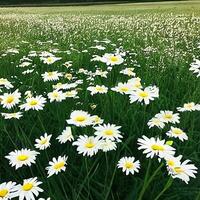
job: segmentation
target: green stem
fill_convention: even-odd
[[[154,200],[158,200],[168,188],[172,185],[173,179],[171,176],[170,177],[167,182],[162,191],[158,194]]]
[[[148,174],[149,172],[150,166],[148,166],[147,173],[146,172],[144,183],[141,191],[139,195],[138,200],[142,200],[144,194],[149,185],[153,180],[156,175],[162,167],[163,165],[163,163],[161,163],[161,164],[150,177],[149,180],[148,178]],[[148,180],[147,182],[147,178]]]

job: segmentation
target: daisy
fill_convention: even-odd
[[[116,150],[117,146],[115,142],[108,139],[104,140],[101,140],[100,147],[100,149],[104,152],[113,151],[111,150]]]
[[[181,155],[177,157],[175,157],[171,155],[167,155],[164,159],[165,159],[168,169],[172,168],[178,165],[180,165],[181,162],[180,162],[182,158],[182,155]]]
[[[197,173],[197,166],[196,168],[194,164],[189,164],[190,160],[185,160],[184,162],[180,163],[178,163],[172,167],[171,167],[167,170],[169,170],[169,175],[170,173],[173,178],[178,178],[182,180],[183,180],[187,185],[190,179],[190,177],[196,178],[195,174]]]
[[[16,197],[16,190],[17,192],[16,183],[14,182],[10,182],[12,181],[5,183],[7,182],[5,182],[1,184],[0,185],[0,199],[3,200],[8,200],[13,198]]]
[[[45,170],[48,170],[48,177],[53,176],[51,175],[55,174],[57,175],[59,172],[67,170],[66,169],[67,162],[66,164],[66,162],[68,158],[67,156],[62,156],[64,157],[59,156],[56,160],[55,156],[52,160],[52,161],[49,162],[49,166],[45,168],[47,169]]]
[[[24,180],[22,185],[18,185],[17,187],[18,189],[17,193],[19,197],[19,200],[35,200],[35,197],[38,197],[39,193],[44,191],[42,190],[44,189],[42,189],[38,186],[42,184],[43,183],[39,181],[38,182],[37,177],[33,178],[26,179]]]
[[[49,65],[54,63],[55,62],[59,60],[62,60],[60,59],[62,58],[53,56],[50,56],[46,57],[41,57],[41,59],[44,63]]]
[[[25,109],[25,111],[27,111],[31,109],[34,110],[43,110],[44,104],[46,103],[46,99],[40,95],[33,97],[31,97],[26,99],[26,103],[25,103],[21,105],[20,106],[21,109]]]
[[[131,89],[132,90],[136,90],[142,88],[141,81],[142,80],[138,77],[130,79],[129,79],[127,83]]]
[[[70,142],[74,140],[74,136],[73,138],[71,127],[67,126],[69,127],[67,127],[62,131],[61,135],[60,135],[56,138],[62,145],[62,143],[66,143],[67,141],[71,141]]]
[[[86,89],[89,90],[91,93],[91,95],[98,94],[96,93],[104,94],[108,92],[108,88],[103,85],[99,86],[101,85],[97,85],[95,86],[91,86]]]
[[[77,150],[79,154],[83,154],[83,156],[90,156],[90,157],[96,154],[98,151],[100,147],[100,142],[98,138],[96,137],[84,135],[80,135],[78,139],[76,140],[78,141],[73,142],[73,144],[71,145],[77,146]]]
[[[179,138],[181,141],[188,140],[188,137],[184,131],[179,128],[174,128],[176,127],[171,126],[171,129],[165,134],[168,135],[170,137]]]
[[[117,168],[122,168],[122,171],[126,173],[126,175],[129,175],[129,173],[134,174],[136,171],[138,174],[140,167],[140,161],[137,160],[136,162],[134,157],[122,157],[118,162],[117,166],[119,167]]]
[[[47,133],[45,133],[44,136],[40,136],[40,139],[37,139],[35,140],[36,144],[34,145],[37,149],[42,150],[46,149],[46,148],[50,147],[51,143],[50,145],[50,140],[52,136],[53,135],[47,135]]]
[[[200,104],[196,104],[193,102],[189,102],[191,103],[186,103],[182,106],[184,107],[179,107],[176,109],[180,112],[191,111],[189,112],[194,111],[196,111],[194,110],[200,111]]]
[[[12,119],[12,118],[16,119],[20,119],[22,116],[22,112],[18,112],[14,113],[1,113],[2,116],[6,119]]]
[[[68,124],[72,124],[76,126],[80,126],[83,127],[89,125],[93,124],[92,123],[92,119],[90,115],[86,112],[81,110],[75,110],[77,111],[73,111],[70,116],[70,119],[68,120],[67,121]]]
[[[101,59],[101,61],[107,64],[108,65],[112,65],[110,66],[117,65],[121,65],[119,64],[123,63],[124,60],[121,55],[117,54],[119,55],[111,54],[106,54],[108,53],[104,54],[104,55]]]
[[[130,94],[133,90],[130,84],[126,83],[118,83],[118,85],[110,89],[113,91],[118,92],[122,94]]]
[[[11,83],[11,82],[7,80],[9,79],[1,78],[0,78],[0,87],[3,86],[7,88],[5,89],[9,89],[14,87]]]
[[[64,100],[66,98],[65,94],[61,91],[54,90],[53,92],[48,93],[48,97],[50,100],[50,102],[57,101],[55,102],[60,102]]]
[[[14,165],[16,169],[17,169],[23,166],[23,165],[27,166],[31,166],[31,164],[35,163],[36,157],[36,156],[40,153],[29,149],[24,148],[26,149],[16,150],[12,152],[10,152],[8,156],[4,156],[9,160],[9,164],[13,167]]]
[[[153,126],[158,126],[156,127],[163,129],[165,125],[163,121],[162,121],[158,118],[155,117],[150,120],[149,121],[147,124],[149,127],[150,128],[155,127]]]
[[[176,123],[180,123],[179,118],[180,120],[179,113],[173,113],[173,111],[161,111],[160,113],[156,114],[155,118],[156,117],[159,118],[161,120],[165,123],[171,123],[175,124]]]
[[[168,155],[173,155],[175,154],[175,150],[174,148],[170,146],[165,143],[165,140],[160,140],[159,138],[155,138],[153,137],[149,138],[143,135],[141,139],[140,137],[138,140],[139,150],[144,150],[143,153],[148,155],[145,156],[148,158],[153,158],[155,156],[160,156],[158,157],[163,158],[167,156]]]
[[[115,140],[120,141],[121,137],[122,138],[124,137],[121,135],[119,130],[117,130],[121,128],[121,126],[117,126],[113,124],[102,124],[104,125],[100,125],[96,127],[93,128],[97,131],[94,133],[98,138],[109,139],[113,141]]]
[[[135,91],[131,93],[130,98],[130,103],[132,103],[136,101],[142,102],[143,100],[145,104],[149,104],[150,102],[150,101],[154,100],[154,99],[159,97],[159,89],[155,86],[150,86],[143,89],[138,89]]]
[[[75,90],[70,90],[72,91],[68,91],[64,93],[67,98],[72,98],[77,97],[75,96],[79,93]]]
[[[200,77],[200,60],[196,59],[195,59],[193,63],[192,62],[190,66],[192,66],[188,69],[191,71],[193,71],[194,74],[197,74],[197,77]]]
[[[62,73],[60,73],[56,71],[52,71],[50,72],[46,72],[43,74],[41,74],[42,78],[43,78],[44,82],[51,81],[55,81],[60,79],[58,78],[63,76]]]
[[[134,68],[125,68],[125,69],[120,71],[120,73],[126,75],[131,76],[135,76],[136,74],[134,72]]]
[[[99,117],[100,116],[94,115],[92,116],[91,117],[92,123],[93,125],[102,124],[104,120]],[[91,108],[93,109],[97,108],[95,106],[97,105],[91,105]]]
[[[4,94],[0,96],[1,101],[0,101],[3,106],[3,108],[11,109],[12,107],[16,105],[20,102],[21,94],[22,93],[18,92],[18,89],[16,90],[12,93],[4,93]]]

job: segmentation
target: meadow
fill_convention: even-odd
[[[26,7],[0,8],[0,127],[0,200],[14,199],[39,200],[156,200],[200,200],[200,176],[198,172],[200,167],[200,32],[200,1],[186,2],[148,3],[88,6],[50,7]]]

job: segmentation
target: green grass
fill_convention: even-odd
[[[75,78],[84,82],[78,94],[79,99],[68,99],[60,103],[47,103],[43,111],[38,112],[34,111],[25,112],[20,120],[8,120],[0,119],[0,129],[1,159],[0,170],[1,182],[12,180],[21,183],[23,179],[37,176],[44,184],[40,187],[44,189],[43,197],[58,200],[137,200],[143,186],[149,160],[138,150],[137,139],[143,135],[155,137],[166,138],[165,134],[169,129],[169,125],[162,130],[155,128],[149,129],[147,123],[153,116],[161,110],[171,110],[176,112],[176,108],[190,101],[200,103],[200,80],[188,70],[193,57],[198,58],[200,52],[198,48],[200,30],[199,26],[200,20],[199,14],[200,2],[193,1],[191,2],[177,2],[138,4],[110,5],[67,7],[13,8],[0,8],[0,53],[3,54],[8,48],[16,48],[21,51],[14,56],[8,55],[0,57],[0,77],[7,78],[23,93],[28,90],[45,96],[52,90],[52,82],[44,83],[41,77],[42,72],[54,70],[71,73]],[[115,93],[110,90],[107,94],[91,96],[86,89],[89,84],[87,76],[77,73],[80,67],[95,72],[95,64],[100,68],[107,70],[106,65],[99,62],[91,62],[92,55],[101,55],[113,52],[115,47],[107,43],[105,51],[92,50],[88,47],[95,45],[94,40],[102,40],[107,38],[118,47],[122,46],[126,50],[136,54],[124,56],[128,67],[135,67],[135,72],[145,86],[154,85],[158,86],[160,90],[160,97],[146,106],[139,103],[130,104],[128,96]],[[96,114],[105,120],[105,123],[111,123],[122,126],[121,130],[124,134],[123,142],[118,144],[117,150],[106,153],[100,152],[92,158],[84,157],[78,154],[75,147],[68,143],[61,146],[55,139],[63,130],[72,111],[80,109],[87,111],[91,114]],[[184,159],[190,159],[199,169],[200,155],[200,123],[199,112],[187,112],[181,114],[181,122],[178,126],[188,134],[189,140],[184,142],[174,139],[174,146],[177,150],[177,155],[182,154]],[[17,170],[8,165],[8,160],[3,157],[15,149],[27,148],[34,149],[34,140],[45,132],[52,134],[51,147],[38,156],[37,163],[30,168],[24,167]],[[174,180],[171,186],[159,199],[166,200],[200,200],[200,195],[199,191],[200,177],[198,174],[196,179],[192,179],[188,185],[178,179]],[[27,76],[21,73],[28,68],[17,68],[22,57],[27,55],[31,50],[40,51],[49,51],[53,49],[58,49],[62,51],[71,50],[71,55],[63,52],[54,54],[63,59],[49,66],[42,63],[38,57],[32,59],[37,72]],[[143,199],[154,200],[164,187],[169,178],[165,166],[161,168],[145,191]],[[140,173],[131,176],[125,176],[120,169],[116,169],[117,161],[123,156],[134,156],[141,161],[141,168]],[[66,171],[47,179],[45,167],[52,158],[65,154],[69,157]],[[102,84],[110,88],[115,86],[119,82],[125,82],[128,78],[118,73],[126,66],[122,63],[109,73],[108,78],[94,78],[94,84]],[[72,127],[75,138],[82,134],[93,135],[92,128],[82,128]],[[151,162],[147,181],[160,165],[155,157]],[[69,60],[73,61],[72,70],[66,68],[61,64]],[[51,40],[57,44],[49,44],[39,45],[37,40],[44,41]],[[146,53],[144,49],[148,47],[154,48],[155,52]],[[90,104],[97,104],[96,109],[92,110]],[[72,43],[75,50],[70,49]],[[1,112],[7,111],[1,107]],[[84,54],[82,50],[89,50]],[[67,82],[66,78],[61,82]],[[141,65],[138,68],[135,64]],[[27,40],[27,44],[22,42]]]

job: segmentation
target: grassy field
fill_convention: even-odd
[[[1,183],[11,181],[22,184],[24,179],[35,177],[43,183],[38,186],[45,190],[39,194],[42,198],[54,200],[189,200],[200,200],[200,177],[199,173],[186,184],[180,177],[191,176],[178,161],[174,167],[168,165],[167,152],[164,158],[161,153],[165,154],[165,150],[157,146],[150,150],[156,154],[153,158],[146,158],[146,154],[139,150],[137,140],[143,136],[158,138],[166,141],[165,148],[176,148],[175,157],[182,154],[181,162],[188,159],[199,169],[200,166],[200,79],[197,75],[200,71],[200,66],[194,74],[190,67],[200,56],[200,2],[195,1],[190,2],[175,2],[159,3],[87,6],[55,7],[31,7],[0,8],[0,77],[10,82],[0,79],[0,96],[1,108],[0,127],[1,133],[0,140],[0,199],[5,200],[10,193],[2,187]],[[94,120],[93,115],[97,115],[104,120],[103,124],[113,124],[117,126],[121,126],[119,135],[121,142],[110,132],[99,138],[97,153],[91,157],[78,153],[75,141],[82,135],[95,136],[95,127],[100,126]],[[138,173],[126,175],[117,165],[118,161],[124,156],[133,157],[140,162],[140,168]],[[26,148],[40,153],[29,167],[25,163],[31,156],[16,157],[14,166],[9,165],[8,153]],[[49,161],[64,155],[68,156],[65,170],[47,178]],[[76,123],[83,123],[86,119],[79,116],[76,122],[67,121],[74,110],[83,110],[90,114],[85,126]],[[65,127],[70,127],[74,139],[61,144],[56,138],[61,134]],[[32,110],[37,99],[30,104],[25,104],[29,98],[41,95],[46,99],[40,110]],[[172,137],[166,134],[170,130],[171,126],[179,128],[185,132],[188,138],[181,142],[179,133]],[[170,110],[181,118],[175,122],[156,114]],[[48,146],[47,139],[39,141],[39,145],[47,145],[44,150],[38,149],[35,141],[45,134],[52,135]],[[153,96],[149,103],[143,100],[149,95],[142,90],[150,86],[156,86],[152,90]],[[149,122],[155,115],[162,127],[149,127]],[[116,145],[116,150],[106,151],[99,145],[108,141],[111,149]],[[45,80],[44,76],[50,77],[54,71],[60,73],[55,81]],[[7,98],[6,93],[12,93],[18,89],[22,97],[12,94],[14,99]],[[104,85],[108,90],[91,88],[94,94],[90,92],[91,86]],[[141,101],[130,102],[130,98],[141,94]],[[6,113],[17,113],[23,115],[18,119]],[[197,105],[191,108],[183,105],[192,101]],[[127,83],[137,81],[132,90]],[[22,105],[31,106],[29,111],[24,110]],[[50,97],[52,91],[61,93]],[[23,166],[15,169],[16,162]],[[54,169],[63,167],[61,162]],[[94,143],[87,150],[93,150]],[[178,108],[184,106],[186,112]],[[116,87],[120,82],[123,87]]]

